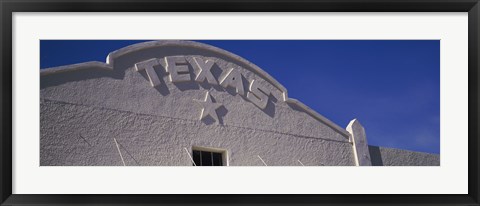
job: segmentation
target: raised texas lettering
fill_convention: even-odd
[[[165,57],[165,61],[167,65],[166,68],[167,70],[170,74],[170,81],[175,83],[178,82],[186,82],[191,81],[191,79],[187,62],[184,56],[171,56],[169,57]]]
[[[222,79],[221,77],[220,84],[221,86],[225,88],[232,87],[236,89],[237,94],[244,96],[245,94],[242,78],[242,74],[237,70],[233,68],[230,68],[226,73]]]
[[[246,94],[243,82],[243,76],[239,69],[230,68],[226,70],[220,75],[219,80],[216,79],[211,71],[211,70],[216,61],[209,59],[205,60],[199,57],[193,57],[192,59],[188,59],[184,56],[168,56],[164,58],[165,60],[165,71],[169,73],[169,79],[172,83],[193,81],[190,74],[189,65],[191,65],[194,71],[194,81],[201,83],[206,82],[212,85],[220,85],[224,88],[234,88],[237,94],[245,97],[254,104],[261,109],[265,109],[268,103],[270,93],[272,92],[258,81],[254,80],[250,81],[247,93]],[[145,70],[150,81],[152,87],[160,86],[161,82],[159,78],[164,78],[155,72],[154,66],[160,66],[160,59],[150,59],[145,61],[135,64],[135,71],[141,71]]]
[[[196,74],[195,82],[203,83],[206,79],[208,83],[214,85],[218,85],[217,81],[211,72],[211,68],[212,68],[215,62],[212,60],[207,60],[205,61],[201,58],[193,57],[193,62],[191,62],[192,67],[194,67]]]
[[[135,70],[137,71],[141,71],[146,70],[147,75],[150,81],[152,87],[155,87],[161,84],[158,74],[155,72],[154,67],[154,66],[159,65],[159,63],[157,59],[151,59],[135,64]]]
[[[252,80],[249,87],[249,92],[247,92],[247,99],[248,99],[257,106],[262,109],[265,109],[267,105],[269,96],[270,95],[270,91],[268,90],[257,81],[253,80]]]

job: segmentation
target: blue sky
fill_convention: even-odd
[[[263,69],[285,86],[289,93],[289,97],[297,99],[344,128],[352,119],[357,118],[365,127],[368,144],[373,145],[440,154],[440,41],[436,40],[290,40],[221,40],[217,41],[209,40],[201,42],[221,48],[243,57]],[[40,45],[40,68],[45,68],[89,61],[104,61],[109,52],[141,41],[105,40],[41,40]]]

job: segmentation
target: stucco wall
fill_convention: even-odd
[[[183,148],[191,150],[192,146],[214,147],[228,150],[229,165],[263,165],[257,154],[269,165],[293,165],[300,166],[299,160],[305,165],[354,165],[354,157],[351,144],[345,135],[332,127],[319,121],[302,108],[283,101],[283,90],[251,68],[250,64],[222,54],[196,47],[161,47],[141,50],[116,57],[112,63],[113,71],[96,65],[73,71],[63,68],[57,70],[68,70],[41,76],[41,165],[122,165],[113,137],[117,140],[127,165],[193,165]],[[161,85],[155,88],[151,86],[145,71],[136,72],[134,68],[135,63],[154,58],[183,55],[189,58],[197,57],[212,59],[216,62],[214,76],[217,77],[225,70],[231,67],[242,72],[246,82],[254,79],[272,91],[266,109],[261,109],[250,102],[243,96],[236,94],[234,90],[202,83],[191,82],[183,83],[171,83],[160,65],[154,69],[161,75]],[[215,101],[224,104],[218,111],[220,118],[219,123],[199,119],[201,108],[192,100],[204,98],[208,90]],[[189,67],[192,75],[194,74],[193,68]]]
[[[183,147],[190,149],[194,146],[204,146],[228,149],[229,162],[231,166],[242,165],[262,166],[263,164],[257,155],[261,156],[268,165],[293,165],[300,166],[299,160],[306,165],[353,165],[353,160],[350,143],[331,141],[281,133],[270,130],[263,130],[232,125],[222,126],[214,124],[206,125],[200,121],[142,114],[99,107],[79,105],[57,101],[45,100],[41,106],[41,121],[46,123],[41,125],[41,165],[123,165],[113,139],[116,138],[127,165],[179,165],[192,166],[191,162]]]
[[[440,155],[412,151],[389,148],[374,146],[369,146],[369,150],[372,163],[373,166],[440,166]]]

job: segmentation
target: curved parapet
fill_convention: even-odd
[[[191,41],[168,41],[152,41],[135,44],[117,50],[110,53],[106,59],[106,63],[100,62],[89,62],[64,66],[41,70],[42,77],[94,68],[106,71],[121,72],[126,68],[134,67],[137,72],[141,72],[151,85],[160,91],[159,85],[165,84],[159,76],[161,75],[157,67],[164,67],[162,71],[163,75],[169,75],[169,81],[176,84],[188,81],[194,81],[211,84],[215,87],[233,88],[235,93],[240,95],[244,99],[253,103],[258,107],[268,113],[269,106],[265,99],[269,97],[284,102],[291,107],[304,112],[318,121],[329,127],[348,140],[351,135],[345,130],[297,100],[289,98],[286,88],[266,72],[254,64],[239,56],[219,48],[205,44]],[[206,71],[212,68],[211,59],[224,67],[223,71],[216,75],[212,75]],[[188,70],[184,66],[187,64],[193,68],[193,77],[184,76]],[[238,68],[248,70],[248,74],[244,73]],[[122,79],[123,75],[112,75]],[[214,59],[204,58],[205,56],[210,57],[215,57]],[[179,55],[184,55],[189,57],[179,57]],[[169,92],[167,87],[164,92]],[[157,57],[162,55],[162,59]],[[164,51],[168,50],[168,54]]]
[[[106,59],[106,63],[109,65],[114,65],[115,60],[120,57],[127,54],[137,52],[143,50],[158,48],[163,47],[181,47],[201,49],[210,51],[237,61],[243,63],[243,65],[247,65],[246,69],[248,69],[262,77],[273,85],[281,91],[283,95],[283,101],[288,99],[287,91],[284,86],[277,81],[266,72],[254,64],[243,58],[237,55],[222,49],[209,45],[197,42],[189,41],[151,41],[149,42],[145,42],[132,45],[119,49],[110,53],[109,54]]]

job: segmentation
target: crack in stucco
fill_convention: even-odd
[[[79,106],[90,107],[96,109],[104,109],[102,110],[121,112],[133,114],[138,115],[151,116],[164,118],[168,119],[184,121],[192,123],[195,125],[199,124],[199,121],[196,120],[180,118],[160,115],[156,115],[139,113],[134,112],[110,108],[100,107],[94,105],[90,105],[74,103],[56,100],[46,98],[42,98],[43,102],[42,103],[46,101],[55,103],[72,105]],[[287,135],[301,138],[306,139],[313,139],[338,143],[347,144],[352,144],[351,142],[345,141],[334,140],[320,137],[316,137],[289,133],[270,130],[268,130],[256,128],[245,127],[237,125],[232,125],[224,124],[218,126],[225,127],[229,127],[238,128],[255,131],[259,131],[277,134]]]

